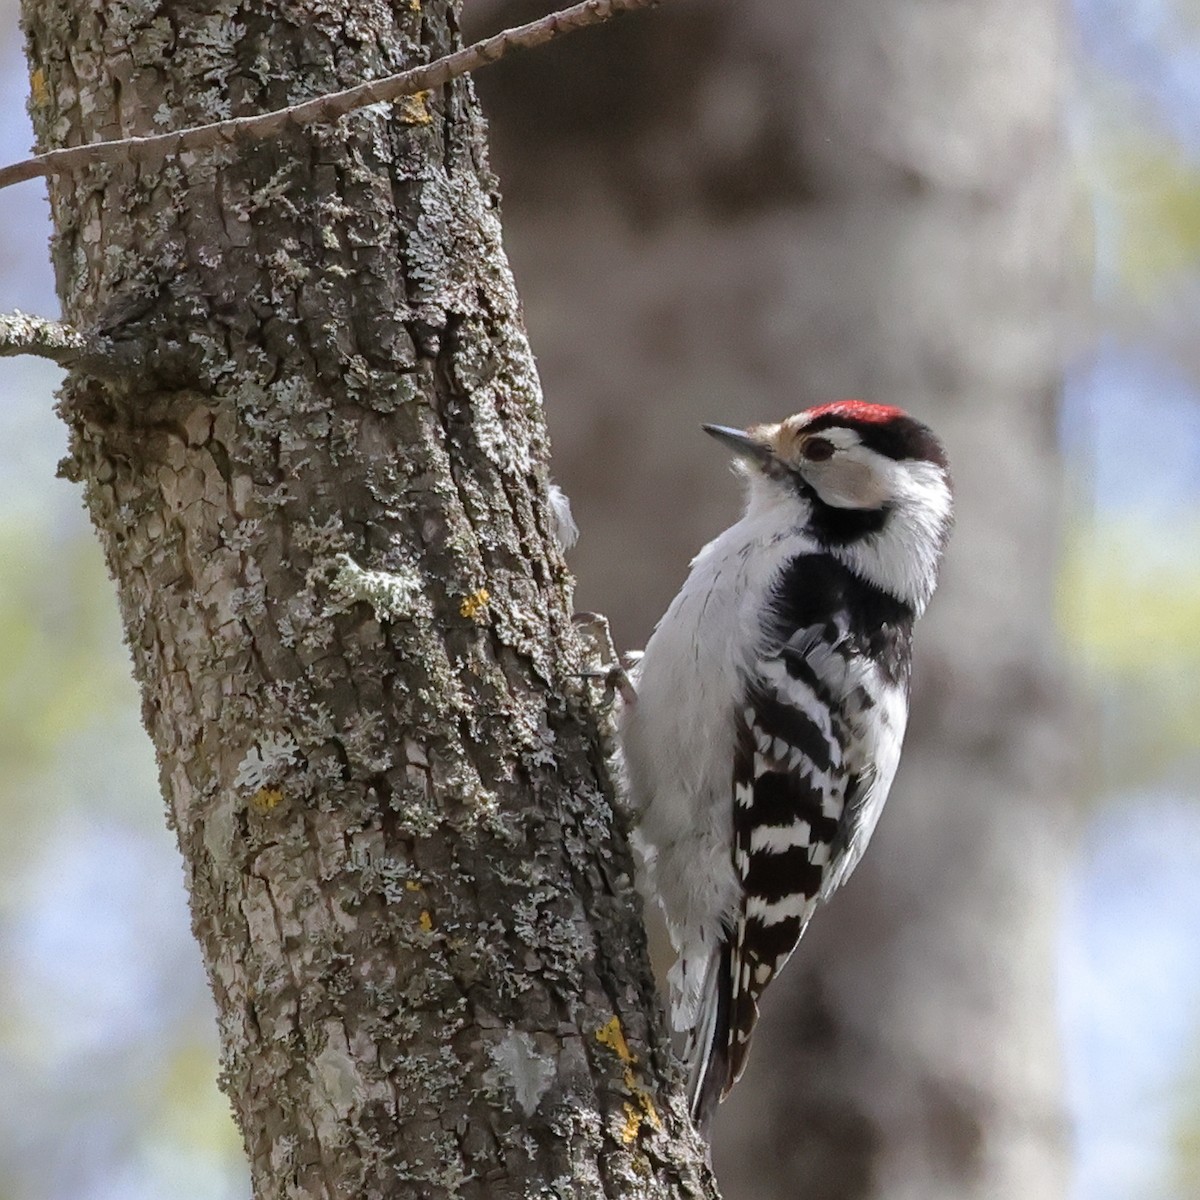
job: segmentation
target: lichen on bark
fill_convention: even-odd
[[[650,978],[628,856],[605,763],[605,717],[572,625],[570,580],[555,540],[540,389],[499,235],[498,200],[470,83],[461,80],[411,106],[382,106],[253,148],[97,168],[52,180],[53,254],[64,315],[73,327],[123,349],[119,378],[71,372],[60,401],[72,438],[64,472],[80,481],[112,573],[219,1017],[223,1080],[244,1136],[257,1196],[669,1196],[714,1194],[679,1101]],[[457,40],[457,7],[442,0],[186,4],[26,0],[23,17],[35,87],[30,106],[40,150],[272,108],[445,53]]]

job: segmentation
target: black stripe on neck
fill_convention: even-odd
[[[832,637],[835,616],[845,615],[849,648],[876,661],[889,681],[907,686],[910,668],[912,632],[916,614],[910,605],[860,577],[829,554],[812,553],[795,556],[782,571],[775,586],[773,609],[774,633],[782,646],[797,630],[826,625]]]
[[[793,473],[793,479],[796,489],[807,502],[811,511],[809,530],[821,544],[833,547],[842,546],[861,540],[882,530],[890,514],[890,508],[886,506],[876,509],[862,509],[835,507],[824,502],[813,488],[797,474]]]

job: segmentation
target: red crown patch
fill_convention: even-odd
[[[905,416],[904,411],[898,407],[871,403],[856,399],[846,399],[807,409],[807,415],[811,418],[830,415],[840,419],[865,423],[885,423]]]

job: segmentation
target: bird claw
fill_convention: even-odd
[[[641,657],[641,652],[630,652],[618,659],[607,620],[601,613],[575,613],[572,620],[590,652],[588,657],[596,666],[577,673],[578,677],[603,684],[606,706],[611,706],[618,696],[627,708],[636,702],[636,691],[631,671]]]
[[[577,673],[583,678],[603,684],[606,704],[611,705],[619,695],[624,706],[631,707],[636,703],[637,695],[633,680],[626,666],[619,662],[593,670],[584,671]]]

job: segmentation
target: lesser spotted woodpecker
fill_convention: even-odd
[[[864,853],[896,772],[907,716],[913,623],[929,602],[952,521],[951,481],[942,445],[927,427],[896,407],[842,400],[744,431],[707,424],[703,429],[732,450],[748,487],[744,516],[696,555],[688,578],[654,631],[634,672],[635,697],[621,715],[621,741],[644,885],[665,913],[677,959],[670,976],[673,1024],[688,1035],[685,1053],[692,1116],[703,1129],[743,1070],[762,992],[794,950],[818,904],[846,879]]]

